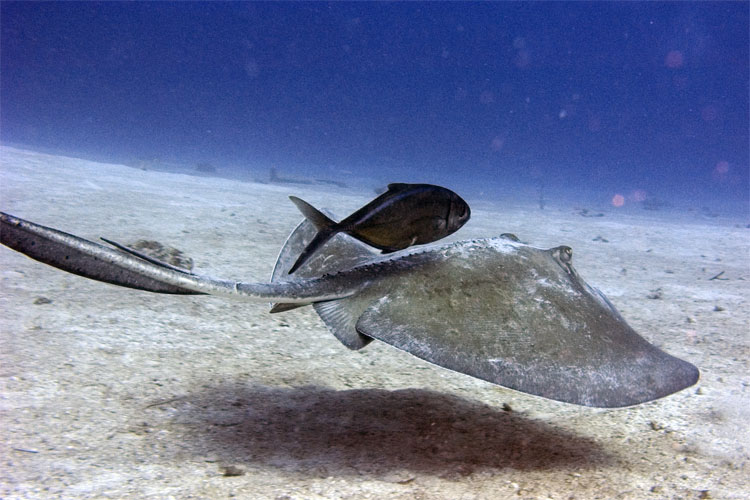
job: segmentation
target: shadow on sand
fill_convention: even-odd
[[[417,389],[391,391],[376,389],[346,390],[341,391],[318,387],[279,388],[258,386],[206,387],[204,392],[191,396],[178,405],[177,425],[187,430],[183,445],[191,455],[204,459],[209,456],[223,463],[249,467],[274,467],[317,476],[367,475],[382,476],[413,473],[440,476],[458,476],[491,469],[565,469],[578,470],[603,466],[613,460],[595,441],[523,416],[452,395]]]

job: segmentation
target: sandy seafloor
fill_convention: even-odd
[[[661,400],[627,409],[607,410],[578,407],[521,394],[430,365],[379,342],[355,353],[339,344],[310,307],[271,316],[267,305],[217,297],[156,295],[94,282],[42,265],[6,248],[0,248],[1,498],[241,498],[276,499],[363,498],[391,499],[614,498],[750,498],[750,370],[750,274],[748,221],[703,217],[700,211],[680,213],[604,210],[604,217],[582,217],[578,206],[552,200],[542,212],[535,202],[500,202],[473,206],[472,219],[453,239],[495,236],[508,231],[539,247],[572,245],[576,268],[589,283],[602,289],[633,327],[658,346],[701,367],[699,385]],[[248,281],[268,279],[282,242],[302,217],[286,197],[292,193],[344,216],[373,197],[372,192],[294,185],[268,185],[151,171],[1,148],[0,208],[17,216],[92,239],[103,236],[126,243],[143,237],[178,247],[196,260],[196,272]]]

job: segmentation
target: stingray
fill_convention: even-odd
[[[291,279],[286,273],[317,231],[305,220],[292,232],[281,250],[270,283],[234,281],[209,277],[172,266],[122,245],[106,246],[2,213],[0,217],[0,242],[39,261],[69,272],[108,283],[154,292],[180,294],[218,294],[274,303],[273,313],[311,304],[334,335],[349,349],[360,349],[376,339],[436,365],[518,391],[558,401],[593,407],[624,407],[658,399],[697,383],[699,369],[656,348],[633,330],[605,296],[582,279],[572,265],[572,250],[565,245],[543,250],[523,243],[511,235],[430,245],[383,255],[342,233],[335,236]]]

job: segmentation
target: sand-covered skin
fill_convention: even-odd
[[[328,331],[310,307],[271,316],[266,305],[213,297],[179,297],[128,290],[73,276],[31,260],[4,247],[0,248],[0,455],[0,495],[4,498],[257,498],[266,499],[368,498],[475,499],[522,498],[750,498],[750,366],[750,272],[748,261],[750,234],[745,222],[648,212],[582,217],[573,205],[553,202],[542,212],[532,203],[472,208],[472,220],[451,239],[494,236],[508,231],[537,246],[572,245],[575,266],[589,284],[601,288],[638,332],[670,353],[694,363],[703,371],[699,385],[656,402],[619,410],[581,408],[517,393],[433,366],[377,342],[358,352],[347,351]],[[302,218],[287,197],[290,193],[344,216],[373,197],[372,193],[317,191],[305,186],[243,183],[231,180],[155,172],[2,148],[0,154],[0,210],[94,240],[103,235],[121,243],[149,238],[178,248],[194,259],[196,271],[226,278],[267,280],[285,237]]]

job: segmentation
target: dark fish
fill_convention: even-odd
[[[300,267],[323,245],[335,235],[343,232],[371,246],[388,253],[403,249],[413,245],[430,243],[452,234],[467,222],[470,217],[470,208],[464,200],[451,190],[438,186],[426,184],[414,184],[394,183],[388,185],[388,190],[340,222],[335,222],[308,203],[294,196],[289,196],[292,201],[309,221],[313,224],[318,232],[301,254],[289,271],[290,275]]]

